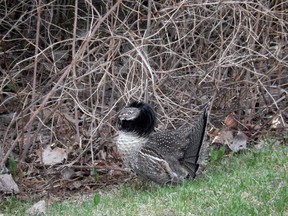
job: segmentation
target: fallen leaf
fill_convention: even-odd
[[[247,142],[248,138],[242,131],[238,131],[236,135],[233,138],[233,142],[228,145],[228,146],[233,152],[237,152],[243,149],[246,149],[247,147]]]
[[[61,163],[66,159],[68,158],[68,154],[66,149],[61,148],[57,147],[53,149],[49,146],[43,151],[42,155],[43,163],[46,165],[53,165]]]
[[[5,114],[1,114],[0,117],[0,126],[5,126],[7,127],[10,123],[16,116],[16,112],[10,112],[12,113]]]
[[[73,169],[69,168],[64,168],[61,172],[62,179],[64,180],[68,180],[74,177],[75,175],[75,171]]]
[[[16,184],[11,175],[12,174],[3,174],[1,175],[0,176],[0,192],[2,192],[6,194],[8,193],[9,194],[13,193],[14,194],[18,194],[20,191],[17,184]]]
[[[46,210],[46,204],[45,200],[42,200],[38,202],[33,205],[33,206],[26,210],[26,214],[30,215],[34,215],[45,214]]]
[[[73,181],[72,187],[73,185],[73,189],[77,189],[81,187],[82,185],[83,184],[79,181],[75,181],[74,183]]]
[[[216,144],[216,143],[224,145],[228,145],[229,146],[233,141],[233,134],[232,130],[228,129],[229,128],[225,128],[223,129],[219,132],[218,136],[216,136],[212,142],[212,144]]]
[[[282,125],[280,115],[279,114],[275,115],[272,119],[271,128],[275,129],[280,128],[281,128]]]
[[[215,129],[211,128],[209,132],[209,134],[213,137],[215,137],[219,135],[219,131]]]
[[[236,135],[233,135],[233,130],[232,130],[228,128],[225,128],[220,131],[218,136],[216,136],[212,142],[212,144],[216,144],[227,145],[231,151],[232,150],[233,152],[237,152],[243,149],[246,149],[247,147],[247,142],[248,138],[242,131],[238,131]]]
[[[237,123],[235,119],[235,113],[232,113],[230,114],[225,118],[224,123],[228,128],[233,128],[235,127]]]

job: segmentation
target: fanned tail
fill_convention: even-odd
[[[189,173],[189,174],[193,179],[196,175],[196,173],[199,167],[198,161],[199,155],[200,150],[204,140],[206,133],[206,129],[208,118],[208,105],[206,105],[204,109],[203,113],[196,123],[194,125],[190,131],[189,136],[190,143],[184,154],[184,157],[182,163]]]

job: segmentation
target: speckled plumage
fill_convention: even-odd
[[[119,136],[116,144],[119,152],[123,159],[126,166],[130,168],[134,172],[143,177],[161,184],[172,183],[181,183],[185,178],[190,177],[194,178],[197,170],[199,166],[198,163],[199,152],[204,138],[208,115],[206,108],[193,127],[181,128],[181,129],[159,132],[153,132],[156,122],[156,115],[153,109],[148,104],[141,102],[132,102],[129,106],[124,108],[119,114],[117,124],[119,131]]]

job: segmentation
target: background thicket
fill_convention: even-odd
[[[0,150],[1,166],[5,165],[9,157],[14,157],[18,164],[18,173],[25,177],[36,175],[42,179],[48,172],[42,173],[41,152],[48,144],[66,149],[68,157],[58,170],[68,165],[76,170],[87,170],[88,175],[95,166],[98,173],[118,172],[106,164],[119,163],[112,144],[116,130],[115,119],[117,112],[131,100],[146,100],[154,106],[158,114],[158,129],[178,127],[184,123],[193,124],[193,116],[198,115],[202,105],[210,101],[211,105],[211,122],[209,128],[220,129],[225,117],[232,113],[237,123],[236,128],[243,130],[251,140],[272,127],[282,133],[287,125],[288,112],[287,107],[288,71],[288,1],[279,0],[239,1],[160,1],[124,1],[78,0],[30,1],[2,0],[0,6],[0,113],[1,117],[0,130]]]

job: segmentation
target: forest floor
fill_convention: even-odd
[[[69,196],[42,198],[45,202],[45,215],[241,215],[288,215],[288,179],[287,175],[288,167],[288,144],[269,139],[266,139],[261,141],[256,145],[249,149],[236,153],[229,154],[209,162],[205,170],[193,181],[188,181],[181,185],[173,186],[161,186],[151,183],[144,182],[134,179],[124,182],[123,179],[116,185],[110,185],[104,188],[92,192],[88,194],[82,194],[76,193]],[[41,199],[37,198],[26,199],[22,200],[16,197],[7,197],[0,205],[0,214],[9,215],[23,215],[28,208]]]

